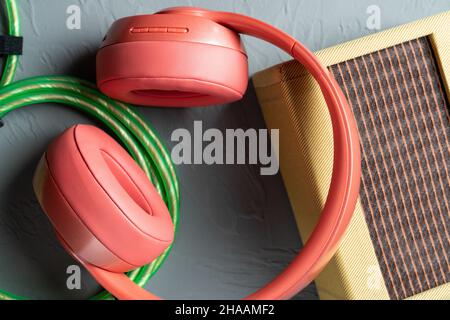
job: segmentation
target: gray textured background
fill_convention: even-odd
[[[170,298],[238,298],[253,291],[269,280],[283,268],[299,249],[300,244],[292,214],[280,176],[261,177],[257,166],[207,166],[183,165],[178,167],[182,195],[180,231],[172,252],[166,263],[147,286],[157,293]],[[336,0],[309,1],[287,0],[184,1],[104,0],[18,0],[25,43],[17,78],[48,74],[68,74],[95,80],[95,52],[109,25],[116,19],[128,15],[148,13],[170,6],[191,5],[243,13],[262,19],[283,29],[305,43],[313,51],[373,32],[366,28],[366,8],[373,3],[381,7],[381,28],[384,29],[450,9],[450,0],[431,1],[407,0],[396,1]],[[85,298],[98,290],[98,285],[83,271],[83,290],[67,291],[65,268],[74,262],[60,247],[32,192],[31,179],[36,163],[50,141],[68,127],[76,123],[93,123],[86,116],[61,106],[47,105],[32,107],[14,112],[5,118],[5,125],[0,131],[1,168],[0,175],[0,288],[32,298]],[[264,123],[251,85],[243,101],[228,105],[196,109],[179,109],[141,108],[142,112],[171,148],[170,133],[178,127],[193,128],[193,120],[202,120],[204,128],[264,128]],[[281,51],[256,39],[244,38],[249,57],[250,74],[289,58]],[[71,3],[82,7],[82,30],[67,30],[65,23],[67,17],[66,9]],[[302,299],[316,298],[315,290],[313,285],[297,296]]]

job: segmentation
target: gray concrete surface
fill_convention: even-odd
[[[147,286],[164,297],[179,298],[238,298],[260,287],[280,271],[298,251],[300,243],[289,203],[280,176],[260,176],[258,166],[232,166],[180,165],[178,169],[182,193],[180,231],[172,253],[165,264]],[[17,78],[48,74],[67,74],[94,80],[95,70],[95,52],[109,25],[116,19],[128,15],[150,13],[168,6],[189,5],[240,12],[269,22],[292,34],[313,50],[319,49],[374,32],[366,28],[366,8],[373,3],[381,8],[381,30],[450,9],[450,0],[410,0],[391,1],[383,0],[330,0],[314,1],[282,0],[187,1],[103,0],[20,0],[19,5],[25,43]],[[50,141],[73,123],[94,123],[82,114],[57,105],[40,105],[17,111],[4,118],[5,126],[0,129],[1,166],[0,171],[0,288],[21,295],[33,298],[85,298],[99,289],[98,285],[83,271],[83,290],[70,291],[66,289],[66,267],[74,262],[61,248],[55,239],[48,221],[39,207],[32,191],[31,178],[38,160]],[[264,123],[251,85],[244,100],[228,105],[196,109],[139,108],[171,149],[170,133],[177,128],[193,128],[193,120],[202,120],[204,127],[231,128],[264,128]],[[250,74],[287,59],[286,55],[275,48],[258,40],[245,37],[244,41],[248,51]],[[66,29],[67,7],[73,4],[81,6],[81,30]],[[313,285],[295,297],[299,299],[313,299],[317,297]]]

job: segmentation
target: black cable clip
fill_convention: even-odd
[[[0,55],[20,55],[22,54],[23,44],[23,37],[19,36],[1,35],[0,36]]]
[[[0,120],[0,128],[2,128],[5,124],[3,120],[2,119],[1,117]]]

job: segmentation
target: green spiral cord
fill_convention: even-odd
[[[175,236],[177,232],[179,215],[179,190],[177,177],[169,155],[167,151],[155,133],[143,119],[126,104],[116,101],[100,93],[93,84],[77,78],[61,76],[51,76],[31,78],[12,83],[18,62],[18,56],[9,54],[6,58],[0,82],[0,119],[10,112],[21,107],[42,103],[58,103],[68,105],[84,112],[99,120],[113,131],[155,186],[167,205],[173,221]],[[140,286],[144,286],[147,282],[158,270],[163,263],[171,249],[171,245],[165,252],[152,262],[144,266],[127,273],[128,277]],[[8,22],[8,35],[20,36],[20,25],[17,7],[15,0],[5,0]],[[0,290],[0,299],[27,299],[10,293]],[[112,295],[106,291],[102,291],[90,299],[113,299]]]
[[[26,79],[14,83],[0,89],[0,119],[17,108],[42,103],[60,103],[74,107],[94,117],[111,129],[151,180],[167,205],[175,227],[175,235],[177,230],[179,214],[179,192],[178,181],[169,154],[153,131],[140,116],[127,105],[114,100],[100,93],[92,84],[76,78],[59,76],[47,76]],[[164,253],[151,263],[128,273],[129,278],[142,287],[162,264],[170,251],[171,245]],[[113,298],[108,292],[104,291],[96,295],[91,299],[108,299]],[[18,299],[15,295],[0,291],[0,299]]]
[[[5,3],[6,14],[8,22],[8,34],[12,36],[20,36],[20,24],[18,12],[17,5],[15,0],[6,0]],[[19,58],[19,56],[15,55],[8,55],[6,58],[3,69],[3,73],[0,80],[0,86],[4,86],[7,85],[13,81]]]

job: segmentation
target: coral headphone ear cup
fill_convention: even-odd
[[[88,263],[113,272],[125,272],[150,262],[158,256],[169,246],[173,239],[173,224],[165,204],[145,174],[125,150],[112,138],[96,127],[85,125],[77,125],[67,130],[51,144],[39,163],[33,182],[34,189],[41,206],[49,217],[58,235],[64,242],[64,246],[70,248],[74,256]]]
[[[225,103],[241,99],[246,89],[248,81],[247,57],[240,42],[238,34],[208,19],[185,15],[155,14],[120,19],[113,24],[102,47],[97,54],[97,84],[101,91],[112,98],[139,105],[174,106],[198,106]]]

